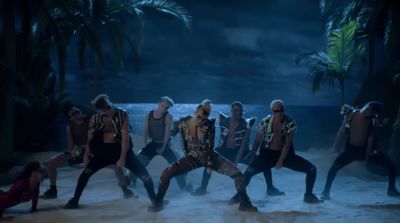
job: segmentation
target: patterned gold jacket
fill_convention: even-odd
[[[205,122],[198,126],[200,129],[200,133],[197,137],[197,139],[192,138],[189,133],[190,125],[190,120],[194,117],[189,116],[180,119],[179,124],[179,132],[181,133],[181,137],[183,150],[186,156],[190,156],[197,159],[203,163],[206,162],[209,157],[214,154],[215,125],[215,119],[209,120],[208,118]]]
[[[274,116],[270,115],[262,119],[262,120],[258,127],[258,131],[263,134],[263,138],[260,149],[269,149],[273,136],[274,136],[272,124],[273,122],[273,117]],[[295,120],[286,115],[284,115],[283,120],[284,123],[281,130],[281,135],[282,139],[280,139],[284,142],[286,138],[287,135],[291,132],[296,131],[296,124]]]

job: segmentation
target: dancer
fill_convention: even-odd
[[[265,170],[274,167],[279,170],[282,167],[286,167],[295,171],[306,173],[306,191],[304,195],[304,202],[311,203],[319,203],[320,201],[313,193],[313,189],[315,182],[317,171],[316,167],[308,161],[301,157],[295,154],[293,143],[294,134],[296,129],[296,124],[294,120],[285,114],[284,102],[280,100],[273,100],[270,105],[272,114],[264,118],[259,125],[257,134],[254,140],[251,153],[253,158],[260,147],[260,154],[248,167],[244,174],[246,187],[253,176]],[[236,195],[230,200],[233,202],[238,202],[238,195]]]
[[[56,155],[47,161],[47,167],[48,175],[50,183],[50,187],[40,198],[47,199],[52,199],[57,198],[57,188],[56,184],[57,174],[57,168],[67,165],[77,165],[83,162],[84,157],[90,157],[87,148],[87,140],[89,121],[90,117],[82,113],[80,109],[79,109],[70,102],[66,102],[63,106],[64,115],[69,118],[69,123],[66,129],[67,134],[68,146],[68,151]],[[120,168],[114,165],[110,166],[114,171],[125,198],[129,198],[134,196],[133,192],[127,188],[128,181],[123,172],[121,168]]]
[[[147,166],[156,155],[161,155],[170,165],[177,160],[177,156],[175,152],[171,149],[170,140],[170,136],[172,121],[172,115],[168,111],[169,108],[173,107],[174,103],[172,99],[168,95],[160,98],[158,105],[156,109],[151,111],[146,115],[144,129],[144,142],[146,146],[140,150],[137,156],[143,165]],[[186,185],[185,175],[181,175],[176,177],[177,182],[181,190],[191,191],[191,185]],[[132,182],[133,185],[136,185],[136,181],[137,177],[133,174],[131,174]],[[148,138],[152,139],[148,144],[147,142]]]
[[[205,100],[200,104],[199,104],[195,112],[195,117],[188,116],[180,120],[179,131],[181,135],[183,148],[185,156],[174,163],[164,170],[160,178],[160,183],[155,204],[149,208],[150,211],[160,211],[164,206],[164,197],[168,188],[171,178],[175,176],[181,175],[200,167],[206,167],[222,174],[227,175],[234,179],[237,192],[240,199],[239,211],[257,211],[257,208],[252,205],[248,196],[245,188],[243,175],[236,166],[221,156],[214,152],[214,146],[215,128],[214,124],[215,120],[208,119],[211,109],[211,100]]]
[[[39,161],[33,161],[25,165],[21,174],[17,178],[12,186],[8,192],[0,191],[0,220],[3,215],[4,209],[9,208],[24,202],[32,201],[32,203],[30,211],[33,212],[37,211],[37,207],[39,191],[40,183],[44,178],[45,173],[44,172]]]
[[[127,112],[121,108],[113,106],[107,95],[101,94],[96,97],[92,102],[92,103],[98,112],[91,117],[89,128],[89,145],[88,150],[92,152],[93,156],[88,163],[82,172],[78,180],[73,198],[69,200],[65,207],[66,209],[77,208],[80,197],[90,177],[99,170],[111,164],[115,164],[119,167],[126,167],[140,178],[143,182],[151,201],[154,202],[155,196],[153,182],[147,171],[134,154],[132,150],[133,145],[128,134],[129,132],[129,120]]]
[[[367,103],[360,109],[348,109],[348,106],[342,107],[342,110],[347,110],[348,112],[343,113],[345,116],[342,124],[339,130],[338,135],[333,146],[335,147],[337,140],[347,132],[347,141],[345,151],[338,156],[332,165],[328,173],[324,190],[322,194],[322,199],[329,200],[330,198],[330,190],[336,175],[339,170],[354,161],[365,161],[366,163],[370,162],[386,168],[388,171],[388,183],[387,196],[400,196],[400,194],[395,187],[396,173],[396,168],[392,160],[383,154],[377,151],[376,147],[377,143],[374,133],[375,130],[378,125],[377,118],[381,110],[382,103],[372,101]]]
[[[220,146],[216,148],[217,152],[224,157],[235,164],[242,163],[248,165],[250,160],[248,156],[250,152],[248,143],[251,129],[255,122],[255,118],[251,118],[247,120],[243,118],[243,103],[236,101],[231,104],[231,117],[227,117],[223,114],[219,114],[220,136]],[[264,171],[264,175],[267,185],[267,194],[270,196],[284,195],[285,193],[279,190],[273,186],[271,169],[267,169]],[[207,168],[204,169],[201,182],[201,186],[192,192],[192,195],[204,195],[207,191],[207,187],[212,174],[207,171]]]

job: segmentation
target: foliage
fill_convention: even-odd
[[[344,104],[344,80],[350,79],[350,68],[357,60],[362,60],[365,48],[362,44],[358,44],[354,39],[357,28],[357,24],[355,21],[351,21],[340,28],[333,30],[328,37],[328,44],[326,52],[322,51],[301,54],[297,56],[296,61],[297,64],[310,64],[310,71],[312,83],[312,91],[315,92],[319,90],[322,84],[327,84],[332,87],[335,87],[335,82],[338,81],[342,96],[342,101]]]

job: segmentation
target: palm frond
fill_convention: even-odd
[[[134,0],[132,5],[136,8],[145,7],[150,7],[162,12],[173,15],[174,16],[178,18],[184,25],[187,29],[191,30],[192,17],[188,11],[177,3],[173,1],[167,0]]]
[[[80,69],[83,69],[85,65],[85,59],[84,61],[85,55],[85,53],[87,44],[85,39],[83,35],[84,34],[81,34],[78,41],[78,59],[80,67]]]
[[[384,39],[384,43],[386,47],[389,46],[390,41],[391,41],[393,37],[394,39],[394,33],[396,33],[397,32],[393,32],[393,29],[397,28],[393,26],[392,23],[392,16],[389,16],[389,18],[385,28]]]
[[[295,60],[296,64],[323,64],[327,65],[333,62],[331,58],[326,53],[322,51],[317,51],[319,52],[314,52],[304,53],[297,56]]]
[[[332,69],[337,72],[342,73],[346,72],[353,61],[357,47],[357,45],[354,40],[354,38],[357,28],[357,23],[353,20],[346,24],[342,27],[333,31],[328,39],[328,46],[327,53],[332,60],[335,62],[331,64]]]
[[[107,33],[111,40],[110,42],[114,49],[113,52],[115,53],[115,57],[120,69],[124,69],[124,49],[125,44],[130,37],[124,31],[126,28],[122,26],[119,22],[110,22],[106,25]]]
[[[333,6],[334,0],[320,0],[320,4],[319,4],[320,6],[321,14],[324,16],[329,14],[334,10]]]

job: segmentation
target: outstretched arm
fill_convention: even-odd
[[[242,159],[242,156],[245,148],[243,148],[247,145],[249,138],[251,130],[252,129],[247,129],[245,135],[243,139],[237,155],[235,159],[235,164],[239,163]]]
[[[126,155],[128,150],[129,140],[129,119],[127,114],[124,120],[120,132],[121,130],[121,135],[122,139],[121,144],[121,150],[120,157],[116,164],[119,167],[123,167],[125,164]]]
[[[68,147],[68,151],[70,152],[72,151],[74,147],[74,143],[70,127],[68,125],[66,129],[67,135]]]
[[[336,147],[337,147],[338,142],[341,140],[344,135],[345,132],[346,118],[345,118],[342,123],[341,126],[338,131],[336,135],[336,136],[333,146],[332,144],[332,149],[330,150],[334,151],[337,151]]]
[[[251,152],[249,154],[250,162],[254,159],[259,148],[262,140],[264,136],[264,133],[260,132],[262,131],[257,131],[256,137],[255,138],[253,142]]]
[[[294,131],[290,131],[292,132],[289,132],[287,136],[286,135],[285,143],[283,147],[279,158],[275,166],[275,168],[279,169],[280,168],[282,167],[285,159],[286,158],[291,146],[292,146],[293,139],[294,135]]]
[[[88,138],[85,152],[84,157],[84,164],[86,165],[89,161],[90,149],[91,151],[90,145],[90,141],[93,139],[94,135],[94,123],[93,116],[91,116],[90,119],[89,124],[88,135],[87,139]]]
[[[165,116],[165,124],[164,135],[163,144],[161,148],[157,149],[158,154],[162,154],[169,141],[170,137],[172,121],[172,116],[170,114],[167,114],[166,118]]]
[[[32,212],[38,211],[37,210],[38,199],[39,193],[39,184],[38,184],[35,189],[32,199],[31,213]]]
[[[239,151],[235,159],[235,163],[237,164],[238,163],[242,160],[242,158],[245,148],[248,144],[252,127],[254,124],[256,119],[255,118],[251,118],[248,120],[246,120],[247,124],[246,128],[246,132],[239,149]]]
[[[143,135],[144,139],[144,143],[145,145],[147,144],[148,134],[148,129],[149,121],[148,123],[149,114],[147,114],[145,118],[144,129]]]
[[[375,131],[372,129],[369,135],[367,145],[367,149],[365,157],[365,161],[367,162],[369,161],[369,157],[372,153],[374,149],[375,139],[376,139],[375,136]]]

